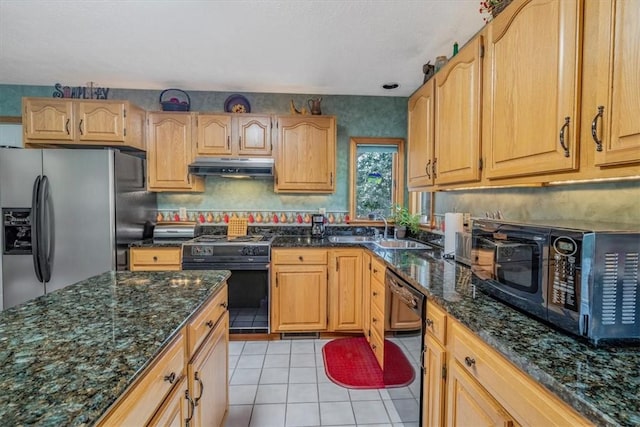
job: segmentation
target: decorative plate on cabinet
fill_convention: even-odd
[[[238,113],[251,113],[251,107],[249,102],[243,95],[235,94],[230,96],[225,100],[224,107],[225,112]]]

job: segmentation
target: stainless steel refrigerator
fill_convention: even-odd
[[[145,163],[143,159],[111,149],[16,149],[0,148],[0,207],[2,212],[0,280],[0,306],[5,309],[108,270],[128,268],[128,243],[150,235],[156,209],[156,195],[145,190]]]

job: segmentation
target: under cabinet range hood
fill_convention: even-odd
[[[189,165],[189,173],[202,176],[218,176],[240,178],[272,178],[274,174],[274,160],[271,158],[224,158],[202,157],[197,157],[193,163]]]

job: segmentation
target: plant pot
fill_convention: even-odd
[[[400,238],[405,238],[406,234],[406,226],[396,226],[395,229],[395,237]]]

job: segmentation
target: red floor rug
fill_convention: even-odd
[[[387,340],[384,341],[384,373],[380,367],[369,345],[364,337],[336,339],[326,344],[323,348],[323,355],[325,370],[329,378],[337,384],[348,388],[359,389],[387,388],[402,387],[411,383],[415,376],[414,369],[400,348],[394,343]]]

